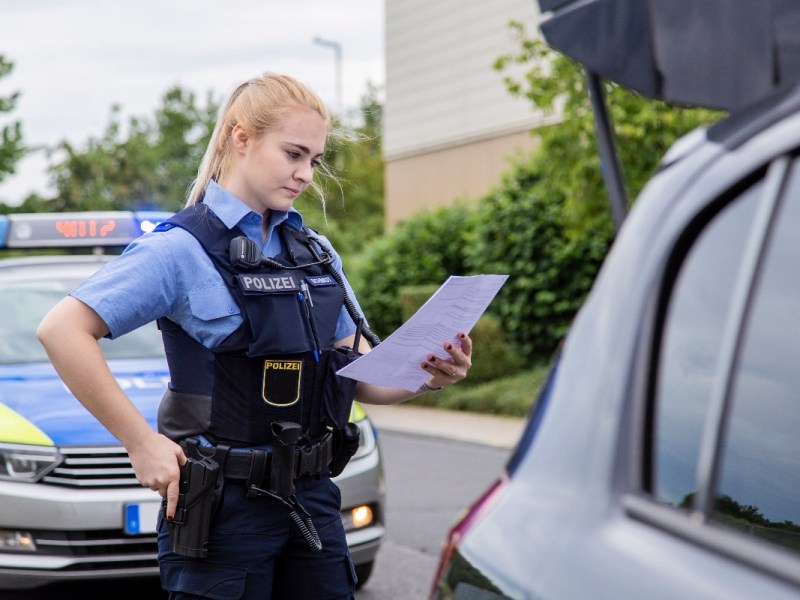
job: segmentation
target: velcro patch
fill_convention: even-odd
[[[302,360],[278,360],[266,359],[264,363],[262,393],[263,400],[269,405],[284,407],[294,405],[300,398]]]
[[[278,275],[254,274],[252,275],[240,275],[238,279],[243,292],[246,294],[254,294],[277,293],[296,292],[300,290],[299,281],[294,275]]]
[[[306,281],[312,286],[318,287],[319,286],[329,286],[336,285],[334,278],[330,275],[321,275],[319,276],[310,276],[306,277]]]

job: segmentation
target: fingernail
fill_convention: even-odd
[[[435,356],[431,355],[428,360],[431,362],[436,362],[436,360],[437,360]]]
[[[466,336],[463,332],[461,333],[459,333],[457,337],[461,339],[464,339]]]
[[[452,349],[452,345],[449,343],[448,342],[445,346],[446,351],[447,350],[451,350]]]

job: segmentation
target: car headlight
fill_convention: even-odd
[[[0,444],[0,479],[21,482],[34,482],[38,481],[53,469],[60,464],[63,458],[56,448],[21,444]]]
[[[365,412],[358,403],[354,403],[351,411],[350,420],[358,426],[360,431],[359,445],[358,449],[351,459],[355,460],[370,453],[376,448],[376,441],[374,429]]]

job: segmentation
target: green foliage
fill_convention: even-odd
[[[307,224],[328,237],[341,255],[352,255],[360,251],[367,242],[383,233],[384,223],[384,189],[383,176],[384,168],[381,139],[382,127],[382,106],[377,97],[377,89],[371,85],[362,99],[360,110],[363,124],[350,132],[342,130],[334,134],[328,144],[325,160],[333,172],[333,177],[320,177],[327,203],[324,211],[317,198],[307,191],[295,203],[295,207],[302,213]]]
[[[471,386],[514,374],[522,367],[523,361],[516,349],[510,345],[499,320],[487,312],[478,321],[469,334],[474,346],[472,357],[472,365],[467,379],[460,386]],[[399,296],[403,323],[409,319],[438,288],[438,285],[428,284],[415,286],[404,286],[400,289]]]
[[[422,284],[424,285],[402,286],[398,293],[401,310],[401,315],[402,323],[406,321],[435,293],[439,286],[436,284]]]
[[[0,128],[0,182],[7,176],[14,173],[16,163],[23,157],[26,152],[23,142],[22,126],[18,120],[3,124]],[[7,96],[0,96],[0,117],[5,113],[11,113],[15,108],[20,95],[20,92],[14,92]],[[13,69],[13,63],[0,54],[0,79],[10,74]]]
[[[504,176],[500,185],[479,203],[473,243],[470,247],[468,260],[473,272],[510,274],[493,305],[493,311],[499,316],[516,352],[527,360],[543,362],[548,359],[566,332],[577,310],[587,294],[606,252],[612,233],[610,220],[606,218],[590,235],[570,236],[566,230],[564,216],[565,197],[551,189],[550,183],[539,174],[540,157],[536,155],[529,162],[516,164],[510,173]]]
[[[522,368],[524,361],[516,346],[510,343],[499,318],[487,312],[478,321],[470,333],[474,346],[472,357],[472,364],[467,378],[462,385],[472,386],[515,374]]]
[[[515,417],[524,417],[528,415],[546,378],[548,369],[544,366],[539,366],[531,370],[526,370],[510,376],[498,378],[473,386],[464,386],[464,382],[448,387],[440,392],[423,394],[409,401],[410,404],[453,410],[459,410]]]
[[[523,65],[527,69],[521,78],[506,74],[504,80],[510,94],[528,99],[534,107],[547,115],[559,117],[558,124],[536,130],[541,139],[539,173],[549,183],[548,187],[565,198],[564,209],[565,224],[573,235],[589,234],[598,224],[604,229],[608,217],[607,198],[601,174],[595,138],[593,115],[583,69],[570,59],[553,51],[540,40],[529,36],[523,24],[513,21],[510,26],[519,46],[518,52],[498,57],[494,68],[507,73],[514,65]],[[629,199],[634,199],[655,170],[666,150],[681,136],[700,125],[708,124],[718,119],[723,113],[697,108],[681,108],[644,98],[609,81],[605,88]]]
[[[372,328],[380,336],[390,333],[402,323],[402,314],[398,291],[403,285],[440,284],[450,275],[467,274],[465,254],[474,225],[472,213],[459,203],[427,213],[423,213],[397,226],[390,235],[375,239],[365,247],[358,263],[358,271],[350,271],[350,279]]]
[[[126,127],[122,124],[119,105],[112,107],[110,121],[102,135],[78,147],[64,140],[55,150],[64,157],[49,168],[57,191],[47,209],[57,211],[150,208],[177,210],[183,205],[188,188],[195,176],[216,119],[218,106],[209,93],[204,106],[199,106],[194,94],[175,86],[163,96],[161,105],[151,118],[130,117]]]

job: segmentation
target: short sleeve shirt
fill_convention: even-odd
[[[186,230],[176,227],[165,231],[146,233],[129,245],[121,255],[108,263],[71,292],[72,296],[89,306],[103,319],[109,329],[109,337],[115,338],[162,317],[166,317],[178,324],[194,339],[207,348],[214,348],[243,322],[240,310],[208,255],[197,240]],[[263,217],[212,180],[207,188],[203,201],[230,230],[237,225],[251,239],[257,243],[265,256],[273,257],[280,253],[283,244],[275,229],[282,222],[298,229],[304,224],[298,211],[270,211],[266,240],[262,236]],[[334,335],[337,341],[355,333],[355,325],[343,307]],[[360,312],[351,287],[343,275],[348,294]],[[334,267],[342,273],[341,258],[334,252]]]

